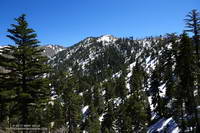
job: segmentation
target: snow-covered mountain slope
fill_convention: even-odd
[[[111,43],[114,43],[117,39],[117,38],[111,35],[104,35],[100,37],[97,39],[97,42],[103,42],[104,45]]]
[[[50,45],[52,44],[43,46],[41,47],[44,49],[43,54],[48,57],[50,58],[57,54],[57,53],[66,49],[65,47],[58,45]]]
[[[99,80],[103,81],[108,78],[113,77],[118,76],[122,73],[122,69],[126,68],[127,74],[127,80],[128,82],[131,76],[133,67],[136,65],[136,62],[142,65],[147,73],[147,74],[151,74],[151,73],[155,68],[157,64],[165,59],[165,52],[171,49],[171,45],[169,42],[168,38],[162,37],[154,37],[156,38],[151,37],[139,40],[134,40],[127,38],[117,38],[111,35],[106,35],[98,37],[90,37],[83,40],[73,46],[61,51],[52,58],[50,62],[53,67],[58,70],[62,70],[75,73],[80,72],[83,74],[96,76],[99,77]],[[165,83],[164,81],[160,87],[163,97],[165,93]],[[109,77],[106,73],[107,70],[111,70],[112,72]],[[147,83],[146,90],[148,89],[150,83]],[[129,88],[129,83],[127,82],[127,88]],[[159,59],[164,58],[163,60]]]
[[[96,63],[101,62],[100,66],[96,68],[95,72],[98,73],[102,72],[102,69],[111,68],[117,68],[123,65],[126,65],[126,67],[135,62],[140,62],[145,68],[147,72],[151,71],[152,68],[153,70],[157,61],[159,55],[160,57],[163,50],[166,46],[164,45],[166,44],[165,39],[161,38],[153,38],[151,37],[139,40],[132,40],[128,38],[118,38],[114,37],[111,35],[103,35],[105,36],[95,37],[91,37],[87,38],[72,46],[60,52],[56,55],[55,55],[51,61],[51,64],[56,68],[62,68],[66,70],[67,71],[72,69],[76,67],[75,71],[80,70],[84,72],[86,72],[92,70],[91,65]],[[119,69],[115,71],[113,72],[118,72],[121,70]],[[158,52],[157,49],[161,49]]]
[[[56,45],[48,44],[50,45],[46,45],[39,47],[43,49],[43,53],[41,53],[49,58],[53,57],[55,55],[59,52],[65,50],[66,48],[60,45]],[[6,45],[4,46],[0,46],[0,49],[4,48],[5,47],[6,47]]]
[[[142,66],[147,75],[144,85],[144,92],[148,94],[148,100],[153,111],[155,107],[152,104],[151,92],[150,85],[150,78],[153,72],[156,68],[158,64],[162,64],[162,71],[166,72],[168,68],[167,67],[166,61],[169,57],[173,61],[175,57],[171,57],[172,47],[170,38],[166,36],[154,37],[150,37],[138,40],[137,39],[133,40],[132,38],[117,38],[111,35],[104,35],[99,37],[89,37],[70,47],[60,52],[51,58],[50,63],[54,68],[56,72],[61,70],[81,76],[92,76],[95,80],[101,84],[110,80],[120,78],[121,76],[125,76],[125,85],[129,94],[131,91],[131,84],[130,84],[133,72],[133,68],[138,64]],[[160,97],[165,97],[166,89],[166,80],[164,76],[160,84],[159,88],[160,93]],[[121,103],[121,98],[116,97],[113,99],[116,109]],[[159,129],[155,126],[149,128],[149,132]],[[105,88],[101,88],[100,92],[104,97],[105,93]],[[85,104],[82,112],[88,112],[85,110],[89,105]],[[99,119],[103,120],[105,113],[101,113]],[[168,123],[171,119],[170,120],[163,118],[163,123]],[[130,95],[125,96],[128,98]]]
[[[5,47],[7,46],[2,45],[1,47],[0,45],[0,50],[4,48]]]

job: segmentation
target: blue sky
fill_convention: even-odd
[[[40,40],[41,44],[58,44],[68,46],[72,45],[89,36],[100,36],[106,34],[111,34],[117,37],[128,37],[132,36],[135,38],[140,38],[148,36],[164,35],[166,33],[170,33],[174,32],[181,33],[184,27],[184,23],[183,19],[188,12],[193,9],[197,9],[200,11],[200,0],[0,0],[0,45],[4,45],[12,43],[6,36],[8,34],[7,31],[11,24],[15,23],[14,19],[23,13],[27,14],[27,19],[31,28],[35,30],[38,35],[38,40]]]

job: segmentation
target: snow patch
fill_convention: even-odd
[[[180,131],[180,130],[177,124],[173,119],[172,117],[168,118],[169,119],[162,118],[156,122],[156,123],[149,127],[147,133],[161,132],[165,132],[166,131],[168,133],[179,133]]]
[[[163,84],[160,86],[159,85],[159,90],[160,90],[162,91],[158,94],[162,97],[165,97],[166,91],[166,84],[165,83]]]
[[[89,108],[89,106],[88,105],[84,106],[81,110],[83,115],[84,114],[86,113],[86,112]]]
[[[100,37],[97,39],[97,42],[103,42],[104,45],[107,45],[109,43],[114,42],[118,39],[117,38],[111,35],[104,35]]]

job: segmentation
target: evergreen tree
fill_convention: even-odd
[[[104,109],[103,97],[102,96],[100,93],[100,86],[97,82],[96,80],[96,83],[92,82],[92,83],[88,89],[87,93],[87,97],[90,97],[87,99],[91,99],[89,101],[85,101],[85,104],[89,105],[89,111],[86,117],[87,117],[85,124],[86,124],[85,130],[92,133],[96,133],[100,132],[100,123],[99,116],[103,113]]]
[[[28,24],[25,18],[25,15],[21,15],[19,18],[15,19],[17,22],[17,24],[12,24],[12,29],[8,29],[9,35],[6,36],[14,41],[16,45],[10,45],[2,51],[1,60],[1,64],[0,62],[1,67],[5,69],[5,72],[1,73],[0,72],[2,84],[1,85],[3,92],[6,96],[5,97],[11,101],[15,101],[15,106],[19,112],[21,117],[18,121],[22,124],[28,124],[35,123],[35,121],[30,121],[28,117],[31,117],[32,112],[30,112],[30,109],[38,104],[42,105],[48,101],[49,97],[49,84],[48,80],[45,75],[45,74],[49,72],[49,66],[45,63],[47,63],[47,58],[41,55],[42,49],[39,48],[38,42],[40,42],[36,39],[37,35],[35,34],[33,29],[28,28]],[[39,106],[42,107],[44,106]]]
[[[116,79],[115,93],[116,97],[118,97],[123,100],[121,101],[124,102],[128,93],[128,91],[126,87],[125,77],[124,76],[120,76],[120,77]]]
[[[42,115],[44,116],[46,120],[43,121],[47,121],[49,124],[49,128],[52,132],[52,130],[56,130],[62,128],[65,122],[64,119],[64,111],[61,100],[62,99],[58,98],[55,99],[50,102],[49,103],[46,108],[45,114]]]
[[[194,78],[195,83],[196,81],[195,85],[195,88],[197,88],[198,95],[196,97],[196,103],[199,104],[200,104],[200,100],[199,102],[200,96],[200,60],[199,53],[200,37],[200,13],[195,9],[193,9],[193,10],[189,12],[186,16],[185,22],[187,23],[185,23],[187,30],[185,31],[193,33],[193,45],[195,46],[196,50],[195,66],[194,71],[195,69]]]
[[[196,49],[197,58],[199,55],[199,47],[200,43],[199,45],[200,41],[200,13],[195,9],[193,9],[193,10],[189,12],[186,16],[185,23],[186,21],[186,27],[189,29],[185,31],[192,32],[194,34],[193,38]]]
[[[167,44],[165,48],[164,46],[164,50],[159,60],[159,62],[162,68],[161,74],[163,75],[162,78],[164,84],[165,82],[166,91],[165,96],[163,99],[164,109],[163,114],[165,117],[169,117],[172,116],[173,113],[174,112],[169,110],[173,110],[172,106],[170,106],[174,101],[176,85],[175,76],[176,76],[175,73],[174,67],[176,63],[175,58],[175,57],[177,53],[178,37],[176,34],[172,33],[173,34],[167,34],[165,41],[166,45]],[[171,46],[171,48],[168,47]]]
[[[101,93],[101,90],[102,86],[98,84],[95,84],[93,91],[93,99],[94,103],[93,101],[94,107],[95,107],[98,114],[99,116],[104,110],[104,105],[103,101],[104,99]]]
[[[105,92],[104,96],[105,100],[105,109],[103,113],[104,114],[103,116],[103,120],[101,124],[101,131],[103,132],[112,133],[116,132],[114,130],[115,124],[114,122],[115,118],[115,114],[114,103],[113,99],[115,98],[115,90],[116,82],[111,79],[108,80],[108,81],[103,84],[103,87]]]
[[[103,84],[104,92],[105,90],[105,96],[104,94],[106,104],[108,104],[109,100],[114,98],[115,96],[116,98],[115,94],[116,82],[110,79],[108,81]]]
[[[115,133],[114,126],[115,128],[115,122],[114,124],[115,118],[115,112],[114,107],[113,100],[111,100],[107,102],[106,107],[103,118],[101,129],[102,132],[113,133]]]
[[[78,90],[79,90],[77,82],[78,82],[76,77],[74,75],[70,75],[66,73],[62,72],[59,72],[59,74],[57,78],[56,75],[54,80],[58,82],[54,82],[53,86],[56,86],[55,90],[57,90],[58,95],[60,92],[60,101],[63,105],[63,109],[64,123],[63,123],[66,127],[68,129],[68,133],[76,133],[80,132],[81,117],[82,119],[81,112],[82,98],[79,94]]]
[[[123,103],[122,101],[121,104],[117,108],[116,119],[117,131],[120,132],[145,132],[145,130],[147,122],[147,117],[148,102],[146,97],[144,93],[144,78],[145,74],[142,68],[137,62],[135,67],[133,67],[132,75],[130,79],[130,91],[126,99],[125,98]]]
[[[159,116],[163,116],[163,109],[162,111],[163,107],[162,98],[161,99],[160,92],[161,92],[159,86],[161,85],[161,81],[160,74],[158,66],[157,66],[153,72],[152,73],[151,78],[151,82],[150,91],[152,94],[152,103],[155,109],[153,110],[157,113],[158,113]]]
[[[134,127],[133,130],[135,132],[139,132],[143,131],[144,133],[146,126],[147,121],[148,123],[148,116],[147,111],[149,107],[148,104],[149,106],[148,100],[144,92],[144,79],[145,73],[142,67],[139,63],[136,63],[136,64],[133,68],[131,79],[130,81],[131,91],[129,99],[127,101],[127,111],[128,115],[131,119],[133,127]]]
[[[97,110],[93,104],[91,106],[90,104],[89,110],[89,114],[87,120],[86,124],[87,122],[87,128],[86,126],[88,133],[100,133],[100,125],[99,116]]]
[[[194,97],[194,67],[193,69],[194,63],[193,52],[190,38],[184,33],[182,36],[180,43],[180,47],[177,59],[177,66],[176,70],[178,75],[179,80],[178,83],[179,84],[177,88],[177,99],[179,102],[177,103],[181,105],[181,110],[182,126],[183,131],[185,126],[183,119],[183,117],[184,113],[186,113],[192,116],[193,115],[195,114],[195,122],[197,126],[199,125],[196,107],[196,101]],[[193,128],[195,125],[193,122],[192,124]],[[185,112],[183,111],[187,111]]]
[[[172,49],[170,49],[166,48],[166,49],[163,54],[164,54],[165,57],[162,59],[167,63],[164,63],[164,81],[166,81],[166,97],[168,101],[170,101],[174,95],[174,90],[175,82],[174,84],[175,80],[174,75],[175,77],[173,66],[175,66],[175,58],[172,56],[176,55],[177,51],[176,47],[178,38],[175,34],[167,34],[167,44],[171,44]]]
[[[116,128],[118,132],[123,133],[121,132],[125,132],[129,133],[133,131],[133,126],[134,126],[132,122],[133,118],[132,117],[134,116],[130,116],[132,115],[128,113],[132,110],[128,110],[129,103],[127,104],[126,105],[126,100],[125,103],[120,104],[120,106],[118,108],[116,116],[116,127],[118,128]],[[130,106],[132,106],[131,104]]]

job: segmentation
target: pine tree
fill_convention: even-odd
[[[5,95],[10,95],[8,99],[16,102],[15,106],[20,113],[20,118],[19,122],[22,124],[27,124],[34,123],[34,121],[29,121],[29,116],[33,113],[29,112],[31,107],[35,107],[38,104],[42,104],[46,103],[49,97],[49,84],[48,80],[45,75],[45,74],[49,72],[49,66],[45,63],[47,63],[47,58],[41,55],[42,49],[40,49],[38,43],[40,42],[36,39],[37,35],[34,33],[34,29],[28,28],[28,24],[25,18],[24,14],[19,17],[19,18],[15,19],[17,22],[17,24],[12,24],[12,29],[8,29],[9,35],[6,36],[14,41],[15,45],[10,45],[3,50],[1,57],[1,67],[5,69],[6,72],[0,74],[1,79],[4,81],[1,85],[3,89],[7,94]]]
[[[192,33],[193,35],[193,45],[195,46],[196,50],[196,58],[194,55],[195,59],[195,66],[194,71],[195,69],[194,77],[195,83],[196,81],[195,87],[197,88],[198,94],[196,97],[197,101],[196,101],[199,105],[200,103],[199,99],[200,97],[200,60],[199,53],[200,37],[200,13],[195,9],[193,9],[193,10],[189,12],[186,16],[185,20],[185,24],[187,29],[186,31]]]
[[[93,99],[94,103],[93,101],[94,107],[95,107],[98,114],[98,115],[102,115],[101,114],[104,110],[104,106],[103,99],[104,101],[102,94],[101,95],[101,90],[102,86],[98,84],[95,84],[93,91]]]
[[[2,123],[8,116],[10,120],[12,116],[18,114],[18,112],[16,109],[16,105],[14,108],[13,104],[17,105],[16,104],[16,102],[14,102],[16,97],[15,96],[16,92],[13,87],[16,83],[16,74],[15,74],[11,71],[12,61],[13,63],[15,59],[13,58],[7,58],[12,54],[11,51],[11,46],[9,47],[5,47],[0,50],[0,86],[0,124],[7,124],[5,123],[6,122]]]
[[[196,114],[195,115],[195,122],[198,127],[199,125],[196,107],[196,101],[194,97],[194,74],[193,76],[194,70],[194,60],[192,47],[190,38],[184,33],[182,36],[180,43],[180,47],[177,59],[177,66],[176,70],[178,75],[179,80],[178,83],[179,84],[177,88],[177,100],[180,102],[178,102],[181,106],[181,111],[182,123],[183,131],[185,126],[183,119],[183,115],[186,113],[190,115]],[[196,126],[194,125],[196,124],[192,123],[193,127]],[[184,112],[185,111],[187,112]]]
[[[128,105],[130,104],[125,101],[125,103],[119,104],[121,105],[117,108],[118,110],[117,109],[116,120],[116,126],[117,132],[125,132],[130,133],[128,132],[133,132],[133,128],[134,126],[132,122],[133,118],[132,117],[134,116],[130,116],[132,115],[128,113],[132,111],[127,109],[129,108],[128,107],[133,105]]]
[[[165,57],[163,59],[166,63],[164,65],[164,79],[166,82],[166,96],[168,101],[172,99],[174,91],[174,71],[173,67],[175,64],[175,58],[173,58],[174,54],[175,56],[177,52],[176,53],[176,48],[178,37],[174,34],[167,34],[167,43],[172,45],[172,49],[168,49],[168,48],[166,49],[164,55]]]
[[[115,89],[115,93],[116,97],[119,97],[122,101],[123,103],[126,99],[126,97],[128,93],[128,89],[126,88],[125,75],[122,74],[119,78],[116,79],[116,85],[114,91]]]
[[[88,132],[91,133],[100,133],[100,125],[99,116],[97,110],[93,104],[91,104],[89,108],[89,114],[87,120],[86,124],[87,122],[87,127],[86,127]]]
[[[120,132],[145,132],[146,125],[147,121],[148,114],[147,113],[148,106],[148,102],[146,97],[144,93],[144,78],[145,74],[142,68],[139,64],[140,63],[136,63],[136,66],[133,67],[132,75],[130,79],[130,91],[127,97],[117,108],[116,119],[117,131]]]
[[[115,98],[115,89],[114,89],[116,85],[115,81],[114,81],[111,79],[108,80],[108,81],[103,84],[103,87],[105,92],[104,96],[105,102],[105,109],[103,113],[104,114],[103,117],[103,121],[101,123],[101,132],[105,132],[112,133],[116,132],[114,130],[115,122],[114,124],[115,116],[114,103],[113,99]]]
[[[102,132],[115,133],[114,126],[115,128],[115,122],[114,124],[115,116],[115,112],[114,107],[113,100],[111,100],[107,102],[106,107],[103,118],[101,129]]]
[[[175,77],[176,76],[174,71],[175,61],[175,57],[177,53],[177,48],[176,48],[178,44],[178,37],[177,35],[173,33],[174,34],[167,34],[165,41],[166,45],[167,44],[162,55],[160,59],[161,61],[162,59],[162,65],[160,60],[160,62],[160,63],[162,67],[162,72],[161,72],[163,76],[163,81],[165,84],[166,90],[165,97],[163,99],[164,104],[165,108],[164,113],[163,111],[165,117],[169,117],[172,116],[173,113],[174,112],[169,110],[173,110],[172,106],[169,106],[174,102],[174,98],[176,94],[175,93],[176,86]],[[171,46],[171,48],[167,48],[169,47],[170,44]]]
[[[85,104],[89,105],[89,112],[87,116],[87,119],[85,123],[86,125],[85,130],[92,133],[96,133],[100,132],[100,122],[99,117],[102,113],[104,110],[103,98],[101,94],[100,93],[100,86],[97,82],[96,80],[96,84],[92,82],[92,83],[88,89],[87,96],[89,97],[90,101],[86,101]]]
[[[185,23],[186,21],[186,27],[189,29],[185,31],[192,32],[194,34],[193,38],[196,49],[197,58],[199,55],[199,47],[200,43],[199,45],[200,41],[200,13],[195,9],[193,9],[193,10],[189,12],[186,16]]]
[[[109,101],[109,100],[114,98],[115,96],[116,98],[115,94],[116,82],[110,79],[108,81],[103,84],[104,92],[105,90],[105,96],[104,94],[106,105]]]
[[[43,114],[43,115],[46,120],[43,121],[47,121],[49,124],[49,129],[51,130],[55,130],[63,127],[64,123],[65,123],[64,118],[65,114],[64,116],[64,109],[62,105],[62,101],[61,103],[62,100],[59,98],[57,98],[55,99],[48,104],[46,108],[45,114]]]
[[[155,109],[153,110],[157,113],[158,113],[159,116],[163,116],[163,112],[162,108],[163,110],[162,98],[160,96],[160,91],[161,93],[159,86],[161,85],[161,81],[160,74],[158,66],[157,66],[153,72],[152,71],[151,79],[151,83],[150,90],[152,94],[152,103]]]
[[[141,64],[137,63],[136,64],[133,68],[131,79],[130,81],[131,91],[129,99],[127,101],[127,111],[126,111],[130,117],[134,128],[133,129],[134,132],[138,132],[143,131],[145,130],[148,116],[147,112],[149,105],[147,98],[144,92],[144,79],[145,74],[144,69],[139,65]]]
[[[61,95],[62,103],[63,103],[64,123],[65,123],[69,133],[76,133],[80,132],[81,116],[82,118],[81,113],[82,97],[79,95],[78,90],[79,90],[77,82],[77,78],[74,76],[73,75],[71,76],[65,73],[61,73],[60,77],[61,78],[57,79],[61,84],[60,83],[57,87],[60,89],[57,89],[62,91]]]

